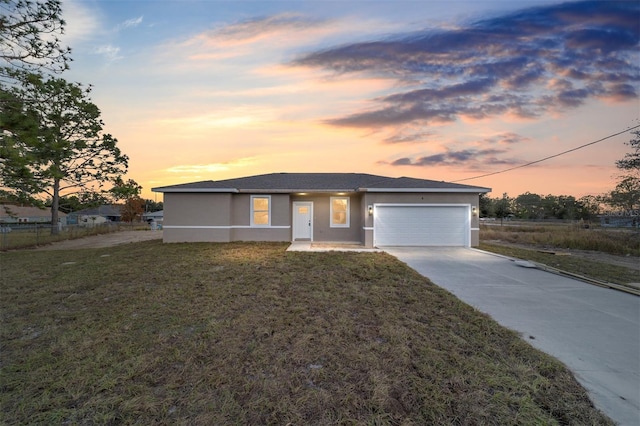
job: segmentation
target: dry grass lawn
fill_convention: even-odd
[[[391,256],[383,253],[287,253],[285,244],[163,244],[153,241],[101,249],[0,253],[1,281],[0,424],[112,424],[383,425],[440,424],[471,425],[560,424],[591,425],[613,424],[592,406],[585,392],[561,363],[534,349],[515,334],[428,281]]]
[[[481,249],[536,262],[596,280],[625,285],[632,283],[640,283],[640,232],[633,229],[584,229],[572,224],[542,225],[521,224],[512,226],[482,225],[480,231]],[[563,255],[555,255],[554,250],[558,251]]]

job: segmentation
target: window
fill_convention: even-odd
[[[270,226],[270,196],[251,196],[251,226]]]
[[[331,197],[331,203],[330,210],[331,218],[330,227],[349,227],[350,223],[349,212],[349,197]]]

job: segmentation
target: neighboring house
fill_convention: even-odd
[[[51,224],[51,209],[41,209],[37,207],[27,207],[4,204],[0,204],[0,224],[4,225],[11,224],[44,224],[42,223]],[[62,225],[66,225],[67,221],[67,216],[64,212],[59,212],[59,223]]]
[[[640,228],[640,215],[634,215],[629,216],[619,215],[605,215],[599,216],[600,222],[602,227],[636,228]]]
[[[142,215],[142,220],[148,222],[154,221],[157,222],[162,222],[164,213],[162,209],[161,211],[151,212],[147,212]]]
[[[122,206],[118,205],[102,205],[97,207],[80,210],[75,212],[69,213],[68,217],[69,217],[68,223],[86,226],[91,226],[108,222],[119,222],[121,217],[121,212]]]
[[[276,173],[217,181],[206,181],[162,187],[151,189],[164,194],[164,242],[313,241],[359,243],[366,247],[399,245],[414,246],[477,246],[479,238],[479,225],[478,214],[479,194],[491,191],[487,188],[405,177],[396,178],[354,173]]]

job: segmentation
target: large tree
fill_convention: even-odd
[[[26,193],[36,198],[51,198],[51,204],[53,232],[57,230],[59,200],[62,191],[84,191],[102,187],[104,183],[112,182],[125,173],[128,166],[128,159],[117,146],[117,140],[109,134],[104,134],[99,108],[88,99],[91,88],[57,78],[44,78],[36,74],[28,74],[21,80],[22,86],[4,92],[20,100],[19,107],[0,110],[0,173],[0,185],[19,193]],[[16,120],[22,115],[30,125],[16,126]]]
[[[65,22],[61,17],[61,2],[57,0],[34,1],[30,0],[0,0],[0,79],[5,84],[9,79],[9,73],[17,71],[26,72],[32,72],[44,69],[51,72],[59,72],[68,68],[70,48],[61,47],[59,37],[63,34]]]
[[[625,154],[623,159],[616,161],[617,168],[622,171],[615,189],[608,194],[607,201],[612,207],[627,210],[640,210],[640,130],[631,131],[632,139],[625,143],[631,147],[631,151]]]
[[[623,159],[616,161],[617,168],[625,172],[623,179],[628,176],[640,177],[640,130],[631,131],[632,139],[628,142],[625,143],[631,147],[631,152],[626,153]]]

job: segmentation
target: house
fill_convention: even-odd
[[[0,225],[33,224],[51,224],[51,209],[41,209],[37,207],[0,204]],[[60,211],[58,219],[61,225],[66,225],[67,221],[67,215]]]
[[[84,209],[70,213],[68,223],[71,224],[75,224],[83,226],[92,226],[109,222],[119,222],[122,214],[121,212],[122,206],[118,205],[102,205],[97,207]]]
[[[405,177],[396,178],[356,173],[274,173],[217,181],[205,181],[154,188],[151,191],[164,193],[164,242],[291,241],[301,241],[358,243],[366,247],[403,245],[412,246],[477,246],[479,238],[478,206],[479,194],[491,191],[487,188]]]
[[[146,222],[151,222],[153,221],[158,222],[162,222],[164,213],[162,209],[159,211],[151,212],[147,212],[142,215],[142,220]]]
[[[622,214],[614,215],[603,215],[599,216],[601,226],[604,227],[631,228],[640,228],[640,215],[636,213],[631,212],[626,215]]]

